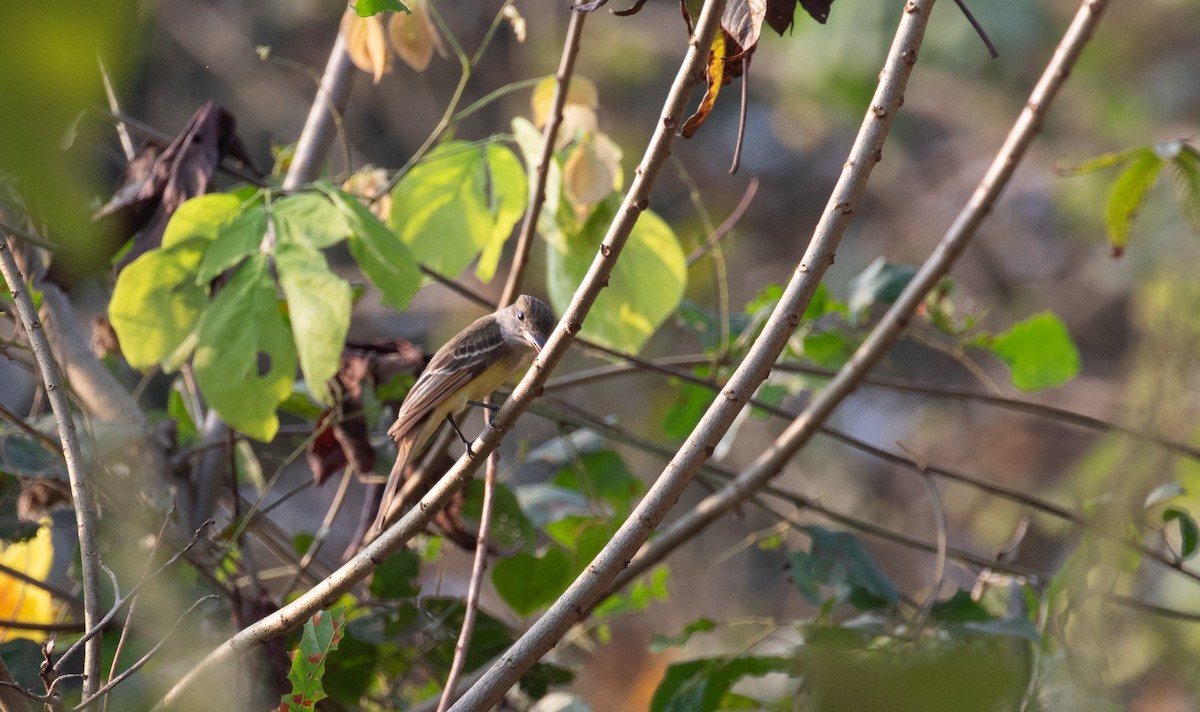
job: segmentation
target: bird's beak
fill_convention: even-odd
[[[540,336],[525,332],[523,335],[525,339],[535,351],[539,355],[546,344],[546,336]]]

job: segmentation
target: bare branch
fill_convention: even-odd
[[[96,538],[95,507],[73,418],[60,371],[51,349],[50,343],[11,250],[6,233],[0,240],[0,270],[9,288],[34,353],[57,424],[69,477],[76,516],[76,525],[80,548],[85,628],[95,628],[101,614],[98,588],[100,561]],[[84,695],[93,693],[98,683],[102,650],[100,639],[96,638],[88,642],[85,653],[84,674]]]
[[[642,559],[658,559],[742,501],[781,471],[784,465],[818,430],[833,410],[866,376],[897,340],[918,306],[946,273],[994,205],[1036,134],[1041,121],[1087,42],[1108,0],[1085,0],[1000,151],[970,200],[930,257],[843,369],[758,459],[725,488],[701,502],[669,527],[630,564],[630,570],[638,570]]]
[[[555,87],[547,122],[543,132],[543,141],[536,170],[536,178],[529,197],[529,204],[524,216],[516,245],[512,265],[498,305],[502,307],[512,303],[518,295],[538,222],[546,198],[545,190],[558,132],[563,118],[563,111],[579,49],[582,30],[587,13],[572,12],[569,22],[559,66],[555,76]]]

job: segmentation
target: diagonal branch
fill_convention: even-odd
[[[639,215],[648,207],[650,191],[668,155],[688,99],[701,78],[720,13],[721,0],[707,0],[696,33],[668,94],[663,111],[629,191],[573,301],[537,360],[511,397],[472,446],[476,458],[464,455],[413,509],[347,563],[292,602],[235,634],[193,667],[160,701],[155,709],[170,709],[178,703],[185,691],[214,668],[301,624],[314,612],[327,605],[373,571],[388,556],[398,550],[415,535],[423,531],[431,519],[471,477],[537,395],[543,383],[568,348],[599,293],[606,283]]]
[[[847,364],[771,446],[732,482],[717,493],[708,497],[669,527],[631,562],[622,579],[645,570],[649,562],[658,560],[766,484],[822,426],[837,405],[856,388],[899,338],[918,306],[948,271],[997,201],[1036,134],[1047,111],[1088,41],[1108,0],[1085,0],[995,159],[969,201],[927,261]]]

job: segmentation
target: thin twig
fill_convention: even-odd
[[[489,456],[485,470],[485,486],[473,564],[465,605],[464,620],[455,646],[453,660],[438,706],[438,712],[444,712],[457,697],[457,688],[459,679],[465,667],[466,658],[476,621],[484,573],[487,569],[488,541],[494,503],[494,496],[499,456],[498,451],[493,451]]]
[[[587,13],[572,12],[570,18],[558,69],[555,75],[555,86],[547,122],[544,128],[541,150],[535,170],[535,177],[529,197],[529,202],[518,236],[511,267],[498,305],[502,307],[511,304],[518,296],[537,226],[546,198],[545,191],[550,167],[567,97]],[[552,210],[556,210],[558,206],[551,206]]]
[[[657,560],[731,509],[781,471],[783,467],[818,430],[834,409],[853,390],[894,344],[929,291],[936,287],[993,207],[1036,134],[1042,120],[1090,36],[1108,0],[1085,0],[1004,144],[970,200],[930,257],[842,370],[759,458],[724,489],[699,503],[666,529],[632,561],[626,573],[644,570],[646,565]]]
[[[346,107],[355,78],[354,67],[347,51],[344,33],[339,30],[327,61],[326,67],[299,138],[289,169],[282,186],[284,190],[292,190],[315,179],[319,173],[321,164],[333,140],[335,124]]]
[[[86,696],[80,704],[73,708],[73,712],[85,709],[91,705],[101,697],[107,694],[116,686],[143,667],[162,648],[182,622],[196,609],[209,601],[219,599],[217,594],[208,594],[195,601],[175,622],[159,642],[144,655],[118,676],[102,687],[90,696]]]
[[[97,61],[110,110],[116,115],[120,110],[120,105],[109,75],[102,58],[97,54]],[[135,150],[127,126],[122,122],[117,122],[116,129],[118,136],[126,161],[130,161],[134,158]]]
[[[9,245],[7,235],[0,235],[0,270],[8,286],[40,370],[62,442],[64,459],[67,467],[75,510],[80,551],[84,610],[84,627],[90,629],[95,627],[101,615],[99,592],[100,561],[96,537],[95,505],[86,472],[80,444],[61,374],[41,322]],[[102,652],[101,641],[96,638],[89,642],[85,652],[84,671],[84,695],[93,693],[98,685]]]
[[[351,483],[354,479],[354,472],[352,466],[343,467],[342,477],[337,490],[321,524],[300,561],[296,565],[296,571],[276,596],[277,600],[285,600],[301,579],[304,573],[320,551],[331,530],[333,522],[343,505]]]
[[[689,267],[711,250],[733,229],[743,216],[756,195],[759,185],[759,179],[755,176],[750,181],[742,198],[737,206],[730,214],[708,237],[703,244],[699,246],[688,255],[686,262]]]

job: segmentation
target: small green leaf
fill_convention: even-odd
[[[330,196],[334,204],[342,210],[349,223],[351,230],[348,242],[351,253],[363,272],[380,291],[382,303],[399,311],[406,309],[411,299],[421,285],[421,275],[419,266],[406,245],[381,221],[354,197],[342,191],[331,191]]]
[[[407,14],[411,14],[410,8],[404,3],[399,0],[356,0],[352,5],[357,16],[362,17],[369,17],[384,12],[401,12]]]
[[[133,368],[144,369],[168,360],[194,334],[198,322],[208,303],[207,291],[195,283],[194,274],[201,260],[207,240],[194,237],[186,242],[177,242],[170,248],[150,250],[125,267],[118,276],[109,307],[109,319],[119,338],[125,358]],[[180,362],[187,357],[187,353],[171,362]]]
[[[240,197],[227,193],[211,193],[192,198],[184,202],[172,215],[163,233],[161,247],[165,249],[181,245],[197,238],[212,241],[216,240],[227,226],[241,215],[244,202]]]
[[[601,292],[583,326],[582,333],[612,348],[637,352],[665,319],[675,311],[683,296],[687,273],[685,259],[674,233],[664,221],[650,210],[641,214],[609,279],[607,288]],[[620,195],[614,194],[597,205],[578,234],[567,236],[562,245],[551,243],[547,263],[549,292],[552,304],[560,313],[568,306],[576,289],[589,270],[622,200]]]
[[[916,274],[917,268],[910,265],[895,264],[879,257],[857,276],[851,279],[848,286],[849,290],[848,305],[851,321],[857,323],[859,319],[873,304],[892,304]]]
[[[679,634],[669,637],[658,634],[654,635],[649,647],[649,653],[659,653],[674,647],[682,647],[688,643],[690,639],[695,633],[710,632],[716,629],[716,623],[710,619],[702,617],[692,621],[685,625]]]
[[[220,226],[211,243],[206,249],[195,279],[198,285],[205,286],[227,269],[232,268],[243,259],[258,250],[263,241],[267,222],[267,215],[262,205],[253,205],[240,214]]]
[[[292,665],[287,678],[292,684],[291,692],[282,696],[279,709],[291,712],[309,712],[314,709],[316,703],[327,696],[322,686],[326,662],[332,652],[338,648],[345,631],[345,613],[340,607],[327,611],[318,611],[305,624],[299,646],[292,654]]]
[[[1163,160],[1150,148],[1144,148],[1133,151],[1128,164],[1118,176],[1111,187],[1106,206],[1106,221],[1110,244],[1117,255],[1126,247],[1132,223],[1143,203],[1146,195],[1156,182],[1165,164]]]
[[[1195,232],[1200,233],[1200,151],[1185,142],[1181,147],[1172,162],[1172,166],[1175,177],[1176,197],[1183,215]]]
[[[278,243],[275,249],[279,280],[287,300],[294,339],[305,381],[312,396],[322,403],[329,404],[331,399],[328,383],[338,370],[349,326],[351,306],[351,289],[347,282],[330,271],[323,255],[314,249],[298,244]]]
[[[1006,332],[977,342],[990,350],[1008,365],[1012,373],[1013,386],[1024,391],[1036,391],[1059,386],[1069,381],[1079,373],[1081,365],[1079,353],[1065,326],[1057,316],[1048,311],[1033,316],[1015,325]]]
[[[486,150],[486,159],[490,177],[491,195],[489,206],[493,222],[491,230],[478,261],[475,272],[476,277],[483,282],[490,282],[496,271],[504,245],[512,233],[513,229],[526,210],[528,189],[525,173],[520,162],[510,149],[498,143],[491,143]]]
[[[403,177],[392,193],[392,208],[386,223],[411,250],[416,259],[438,272],[451,276],[460,274],[489,241],[493,230],[493,216],[489,208],[486,191],[487,173],[484,150],[463,141],[447,141],[429,153],[428,157]]]
[[[204,396],[226,423],[250,436],[263,441],[270,441],[278,430],[277,406],[291,394],[297,359],[291,333],[279,311],[275,284],[268,271],[265,255],[258,253],[242,264],[204,313],[199,326],[199,339],[193,363],[198,384]]]
[[[1180,550],[1180,556],[1185,560],[1193,558],[1197,552],[1197,546],[1200,541],[1200,527],[1188,511],[1180,507],[1173,506],[1167,508],[1163,513],[1162,518],[1165,525],[1173,521],[1177,523],[1179,530],[1181,543]]]
[[[276,241],[280,244],[294,244],[316,249],[328,247],[345,239],[351,229],[343,212],[335,207],[323,194],[307,192],[286,197],[271,205],[269,213],[275,232]]]
[[[540,557],[523,552],[499,562],[492,573],[492,580],[497,592],[515,613],[523,617],[531,614],[553,601],[565,589],[569,582],[570,558],[566,552],[556,547],[551,547]]]
[[[610,616],[644,612],[651,603],[667,601],[669,597],[667,584],[670,569],[663,564],[654,568],[647,577],[636,581],[627,594],[614,594],[595,608],[594,617],[600,619]]]

